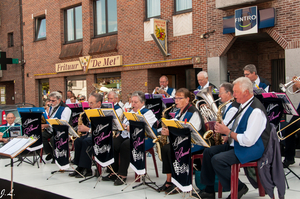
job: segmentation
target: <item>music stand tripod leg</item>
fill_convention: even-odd
[[[144,176],[145,175],[139,175],[133,182],[129,184],[124,188],[120,191],[123,191],[128,187],[130,186],[135,182]],[[142,185],[142,183],[138,184],[140,185],[134,186],[136,187]],[[134,188],[133,186],[132,188]]]

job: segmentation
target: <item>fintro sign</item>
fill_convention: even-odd
[[[258,31],[258,17],[257,6],[252,6],[254,7],[249,7],[235,10],[235,19],[234,17],[235,23],[235,34],[236,36],[241,35],[257,33]]]

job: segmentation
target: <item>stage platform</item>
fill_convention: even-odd
[[[14,166],[14,182],[16,182],[30,187],[35,188],[70,198],[81,199],[96,199],[100,198],[109,199],[153,199],[164,198],[165,194],[164,192],[159,193],[148,187],[142,186],[135,189],[129,187],[123,191],[120,191],[126,186],[114,186],[112,182],[108,182],[100,181],[97,185],[95,189],[93,188],[98,178],[94,178],[82,183],[78,183],[80,179],[68,176],[68,173],[55,173],[48,181],[47,178],[51,175],[51,171],[55,171],[59,168],[54,164],[47,162],[47,164],[40,164],[40,168],[24,163],[19,166],[20,167]],[[300,197],[300,180],[290,173],[287,177],[290,188],[286,190],[285,198],[292,199],[296,199]],[[150,178],[159,185],[163,184],[165,180],[165,175],[161,174],[161,161],[157,158],[159,173],[159,178],[155,177],[155,172],[151,157],[147,157],[147,167]],[[249,183],[244,174],[243,170],[240,172],[241,180],[246,183],[249,189],[248,193],[241,198],[245,199],[264,198],[269,198],[268,196],[262,197],[258,197],[258,190],[255,190]],[[0,178],[5,179],[10,181],[11,175],[11,167],[5,167],[5,165],[10,163],[10,159],[4,159],[0,158]],[[17,189],[15,194],[16,194],[14,198],[40,198],[32,193],[20,193]],[[300,175],[300,159],[296,157],[296,164],[289,166],[296,174]],[[130,183],[134,181],[134,172],[130,168],[129,171],[127,182]],[[168,196],[165,198],[176,199],[182,199],[182,195],[178,194],[174,195]],[[5,188],[0,184],[0,193],[4,188],[6,194],[10,191]],[[229,192],[223,193],[223,198],[227,198]],[[278,198],[277,194],[277,190],[275,190],[275,198]],[[6,196],[3,196],[4,199],[10,197]],[[137,182],[132,185],[137,185]],[[18,189],[17,185],[15,188]]]

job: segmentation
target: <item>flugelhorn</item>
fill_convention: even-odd
[[[279,84],[280,89],[284,92],[288,91],[290,94],[294,94],[298,92],[299,92],[300,89],[299,89],[295,92],[291,91],[290,88],[292,88],[295,83],[292,81],[295,80],[300,81],[300,76],[297,77],[293,79],[289,82],[285,84]]]

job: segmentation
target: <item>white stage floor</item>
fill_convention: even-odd
[[[48,181],[47,178],[51,175],[51,171],[55,171],[59,168],[54,164],[49,163],[45,164],[40,164],[40,168],[24,163],[19,166],[20,167],[15,166],[13,171],[14,173],[14,182],[16,182],[48,191],[68,197],[82,199],[95,199],[99,198],[114,199],[119,197],[123,199],[151,199],[164,198],[165,192],[159,193],[146,186],[142,186],[132,190],[132,185],[123,191],[121,191],[126,185],[118,186],[114,186],[112,182],[108,182],[100,181],[97,185],[95,189],[93,188],[97,182],[97,178],[94,178],[82,183],[79,183],[79,179],[73,177],[69,177],[67,173],[55,173]],[[300,198],[300,180],[290,173],[287,178],[290,188],[286,190],[285,198],[290,199],[296,199]],[[165,176],[161,174],[161,161],[157,158],[159,173],[159,178],[156,178],[153,163],[151,157],[147,157],[147,161],[148,173],[151,179],[158,185],[162,185],[165,180]],[[263,197],[259,197],[258,190],[255,190],[249,183],[244,174],[244,170],[241,170],[240,175],[241,180],[246,183],[249,189],[248,193],[242,197],[243,199],[264,198],[270,198],[267,196]],[[4,165],[10,163],[10,159],[0,159],[0,166],[1,170],[0,174],[0,178],[10,180],[11,176],[11,167],[4,167]],[[299,165],[300,159],[296,157],[296,163],[290,167],[296,174],[300,175],[300,167]],[[133,170],[129,169],[129,175],[128,173],[127,183],[130,183],[134,181],[134,174]],[[183,195],[178,194],[174,195],[168,196],[165,198],[179,199],[183,198]],[[223,198],[227,198],[229,192],[223,193]],[[277,191],[275,188],[275,198],[278,198]],[[136,181],[133,186],[138,184]],[[25,196],[21,198],[29,198]],[[34,199],[34,196],[29,197]],[[287,172],[286,168],[284,172]],[[1,190],[1,184],[0,186],[0,192]]]

